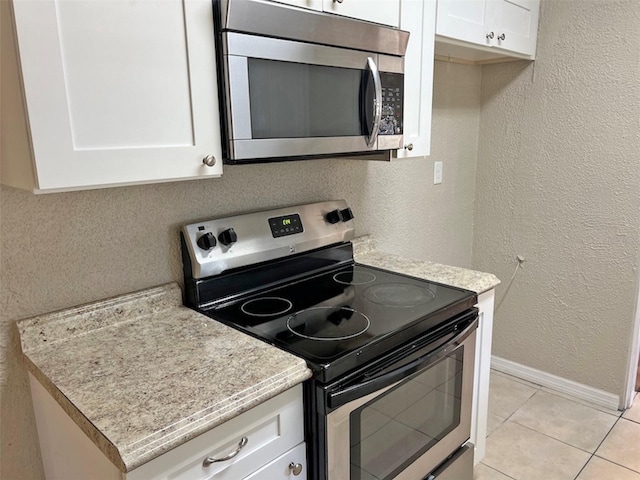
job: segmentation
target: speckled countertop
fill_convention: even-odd
[[[237,331],[183,306],[180,288],[175,283],[18,322],[22,346],[28,369],[45,387],[67,413],[120,470],[127,472],[309,378],[311,373],[303,360]]]
[[[352,241],[354,248],[354,259],[359,263],[389,270],[473,291],[479,294],[489,290],[500,284],[500,280],[495,275],[452,266],[445,265],[389,254],[378,252],[373,237],[368,234],[357,238]]]

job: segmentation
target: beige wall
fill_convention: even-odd
[[[524,62],[483,67],[482,98],[473,256],[473,268],[495,272],[504,281],[497,292],[497,303],[503,302],[496,314],[494,332],[494,355],[622,396],[633,321],[638,274],[640,242],[640,2],[601,0],[543,0],[539,27],[537,60],[531,64]],[[504,298],[516,262],[515,255],[523,255],[527,260]]]
[[[12,326],[15,320],[181,279],[181,267],[177,237],[179,225],[201,219],[251,210],[344,197],[355,212],[358,234],[372,233],[381,240],[382,248],[452,264],[469,266],[471,261],[473,205],[480,94],[480,68],[436,63],[432,156],[428,158],[381,163],[346,160],[326,160],[228,167],[221,179],[120,188],[39,196],[5,187],[0,188],[1,215],[0,326],[1,341],[0,378],[2,383],[0,479],[7,480],[38,479],[42,475],[35,430],[25,372],[20,363],[16,336]],[[433,186],[433,160],[444,161],[444,184]]]

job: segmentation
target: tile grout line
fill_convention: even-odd
[[[622,412],[620,416],[616,420],[605,436],[603,438],[589,458],[578,473],[574,480],[577,480],[580,475],[584,470],[589,463],[596,455],[596,453],[611,433],[622,417]],[[616,463],[611,461],[610,461],[610,463]],[[601,456],[597,458],[602,458]],[[623,465],[618,465],[621,466]]]

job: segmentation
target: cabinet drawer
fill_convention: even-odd
[[[303,418],[302,387],[299,385],[287,391],[172,450],[127,474],[127,480],[195,480],[199,479],[216,480],[237,480],[245,477],[277,458],[303,441]],[[216,462],[204,467],[203,462],[207,457],[220,458],[227,456],[239,448],[239,452],[229,460]],[[240,449],[239,444],[244,436],[247,440],[246,444]]]
[[[307,475],[306,448],[306,443],[302,443],[297,446],[245,478],[244,480],[307,480]],[[292,463],[302,465],[302,470],[296,475],[290,467]]]

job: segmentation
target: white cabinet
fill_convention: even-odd
[[[222,173],[221,150],[212,7],[211,0],[154,0],[135,2],[103,0],[70,2],[62,0],[13,0],[15,37],[3,33],[3,55],[5,39],[12,42],[19,53],[15,59],[15,95],[24,96],[24,119],[28,126],[28,146],[11,143],[3,147],[2,183],[39,192],[94,188],[113,185],[133,184],[218,176]]]
[[[425,156],[430,154],[432,106],[434,46],[436,6],[435,0],[401,0],[401,9],[400,28],[410,32],[410,36],[405,58],[405,95],[403,108],[404,124],[404,149],[399,149],[396,154],[398,158],[404,158]]]
[[[323,0],[323,10],[328,13],[332,13],[363,20],[398,27],[400,23],[400,0],[345,0],[341,1],[335,0]]]
[[[282,3],[298,7],[316,10],[318,11],[322,11],[323,5],[323,0],[273,0],[279,3]]]
[[[400,0],[275,0],[281,3],[302,7],[372,22],[397,27],[400,25]]]
[[[436,30],[437,38],[436,54],[441,55],[451,54],[463,58],[468,55],[471,60],[486,60],[501,56],[512,56],[518,58],[534,59],[535,54],[540,0],[438,0]]]
[[[474,464],[478,463],[485,457],[486,443],[488,410],[492,336],[495,290],[490,290],[478,295],[479,323],[477,334],[473,399],[471,433],[471,442],[475,445]]]
[[[89,439],[34,377],[30,375],[32,395],[43,462],[47,480],[66,480],[72,478],[90,478],[94,480],[205,480],[274,479],[305,480],[307,474],[306,447],[303,428],[304,422],[302,396],[302,387],[298,385],[140,466],[125,474],[120,471]],[[204,464],[206,458],[222,459],[237,450],[237,454],[227,460]]]

